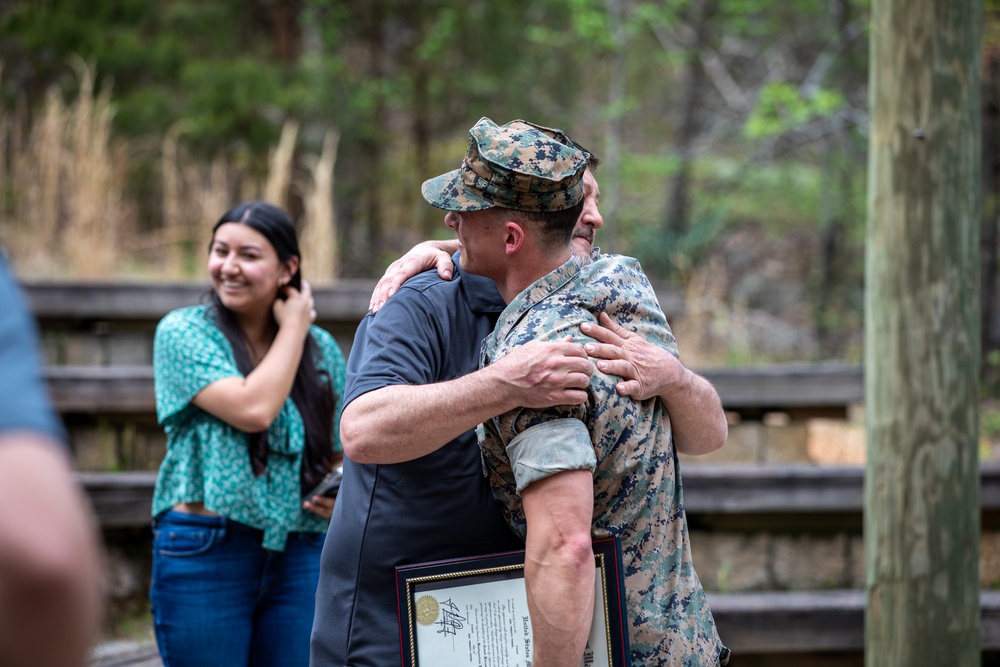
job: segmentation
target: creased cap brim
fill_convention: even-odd
[[[490,208],[493,203],[471,192],[464,186],[461,169],[457,169],[427,180],[421,186],[422,195],[427,202],[438,208],[449,211],[472,211]]]

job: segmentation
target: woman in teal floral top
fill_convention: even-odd
[[[334,500],[320,496],[304,497],[342,458],[338,435],[345,359],[331,334],[311,324],[316,317],[310,285],[301,279],[299,247],[292,222],[280,208],[261,202],[248,202],[227,211],[213,228],[208,265],[212,286],[211,303],[170,312],[158,325],[153,349],[158,418],[167,435],[167,453],[160,468],[153,501],[154,531],[153,574],[150,595],[157,641],[164,666],[307,666],[320,554]]]

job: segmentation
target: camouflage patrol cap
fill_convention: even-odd
[[[589,155],[560,131],[519,120],[499,126],[485,116],[471,128],[468,150],[460,168],[424,182],[421,189],[424,197],[432,206],[451,211],[472,211],[496,207],[543,212],[567,209],[579,203],[583,197],[583,177]]]

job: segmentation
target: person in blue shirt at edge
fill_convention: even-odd
[[[342,436],[346,450],[345,479],[324,550],[311,653],[312,667],[399,664],[400,642],[393,568],[397,565],[525,548],[501,519],[484,475],[473,429],[481,422],[518,405],[548,406],[583,402],[592,366],[577,363],[584,356],[580,344],[564,342],[527,343],[483,370],[477,370],[479,349],[505,305],[493,282],[457,269],[459,244],[453,241],[423,242],[389,266],[372,296],[371,309],[358,330],[349,363]],[[602,371],[620,376],[618,392],[643,399],[658,396],[670,411],[678,450],[688,454],[705,454],[724,446],[728,429],[719,398],[711,384],[682,365],[675,355],[614,323],[602,313],[599,324],[584,324],[584,331],[597,341],[586,344]],[[603,220],[598,209],[600,191],[591,171],[599,162],[593,156],[584,177],[584,202],[574,232],[573,253],[588,258]]]
[[[102,618],[101,546],[97,524],[84,493],[75,480],[64,430],[51,404],[42,379],[36,326],[4,259],[0,253],[0,470],[0,664],[21,667],[83,667],[90,663],[90,650]]]
[[[173,311],[160,321],[154,337],[154,375],[158,418],[167,435],[167,451],[159,471],[153,498],[154,534],[150,598],[158,647],[165,667],[228,666],[306,666],[322,546],[334,499],[308,494],[342,459],[338,435],[345,374],[345,359],[332,335],[312,324],[316,316],[311,286],[303,279],[295,227],[282,209],[264,202],[245,202],[224,213],[213,228],[207,266],[212,288],[210,302]]]

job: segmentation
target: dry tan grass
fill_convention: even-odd
[[[290,191],[306,193],[306,220],[299,223],[308,232],[310,278],[328,281],[337,276],[332,184],[337,142],[335,133],[329,135],[320,158],[305,156],[305,163],[313,165],[311,177],[300,175],[292,168],[298,133],[296,121],[286,122],[278,145],[272,152],[269,172],[262,182],[239,169],[235,160],[220,154],[209,163],[193,158],[182,142],[188,127],[183,120],[170,129],[158,144],[163,200],[159,204],[162,224],[138,225],[138,204],[128,190],[129,161],[149,142],[127,142],[112,136],[114,109],[110,88],[96,91],[94,69],[80,61],[75,64],[80,92],[67,104],[60,90],[52,89],[32,119],[22,103],[13,110],[0,109],[0,240],[18,277],[82,279],[134,277],[165,279],[201,278],[209,228],[223,211],[240,201],[263,198],[285,206]]]
[[[301,249],[306,275],[313,284],[323,284],[333,282],[338,275],[337,250],[337,233],[333,199],[334,171],[339,140],[339,132],[330,129],[325,135],[322,153],[318,160],[310,160],[308,165],[312,174],[312,179],[305,192],[305,223],[301,235]]]
[[[0,219],[4,242],[16,271],[22,276],[67,276],[89,278],[113,276],[120,270],[120,250],[134,220],[134,208],[125,196],[127,155],[125,146],[111,139],[113,112],[109,89],[95,93],[93,69],[82,62],[75,63],[81,90],[74,104],[65,106],[58,91],[50,91],[35,123],[30,128],[21,115],[0,111],[0,129],[7,138],[4,148],[7,166],[3,185],[11,195]]]
[[[672,324],[683,360],[687,366],[725,366],[727,352],[734,344],[739,345],[745,341],[738,340],[742,330],[738,325],[740,313],[726,301],[727,275],[724,262],[721,257],[714,256],[694,269],[688,277],[684,290],[685,313]]]
[[[278,144],[270,155],[268,176],[264,188],[263,200],[279,205],[287,200],[292,174],[295,149],[299,128],[298,122],[291,120],[286,120],[283,125]]]

